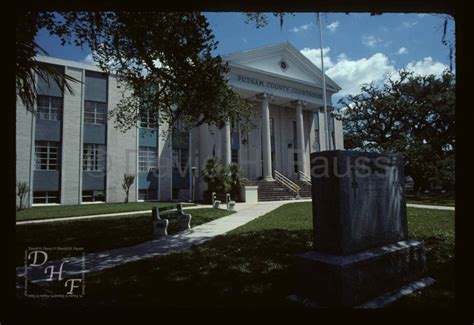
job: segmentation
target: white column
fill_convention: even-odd
[[[303,104],[301,101],[297,101],[296,104],[297,105],[296,112],[297,145],[298,163],[299,171],[303,172],[303,174],[306,170],[306,161],[304,153],[304,135],[303,112]]]
[[[273,180],[272,174],[271,151],[271,144],[270,125],[269,102],[269,95],[264,93],[260,95],[260,99],[262,100],[261,105],[262,132],[262,142],[263,164],[263,176],[265,180]]]
[[[223,143],[224,147],[223,150],[223,162],[226,166],[231,164],[231,136],[230,123],[228,120],[225,122],[224,131],[224,136]]]

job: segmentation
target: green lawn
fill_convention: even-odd
[[[224,236],[219,236],[203,244],[186,251],[135,262],[86,276],[87,285],[86,296],[68,305],[68,299],[62,299],[57,306],[88,310],[98,306],[112,306],[118,308],[147,308],[151,309],[172,307],[185,308],[297,308],[302,307],[288,301],[286,297],[292,293],[294,276],[294,255],[311,249],[312,243],[311,202],[287,204],[239,228]],[[454,212],[448,211],[414,209],[408,209],[410,238],[422,240],[426,243],[429,275],[438,280],[433,286],[399,301],[391,308],[453,308],[454,302]],[[48,288],[53,290],[61,285],[57,282]]]
[[[93,204],[71,205],[52,206],[34,207],[16,212],[16,220],[21,221],[42,219],[59,218],[78,216],[82,216],[100,214],[116,213],[145,210],[150,210],[156,206],[164,210],[168,208],[175,208],[176,203],[170,202],[132,202],[128,203],[101,203]],[[192,206],[196,204],[184,203],[183,206]]]
[[[417,195],[413,193],[407,193],[406,196],[407,203],[420,204],[432,205],[451,206],[455,206],[455,200],[454,193],[429,193]]]
[[[153,239],[153,224],[151,215],[131,215],[133,216],[100,217],[83,220],[58,221],[43,223],[16,225],[16,265],[23,265],[24,250],[28,247],[67,247],[72,246],[84,249],[85,253],[135,245]],[[199,209],[183,210],[192,215],[191,226],[194,227],[199,225],[230,214],[235,212],[205,208]],[[170,222],[168,230],[169,235],[176,234],[179,230],[175,219],[169,218]],[[63,251],[51,253],[51,259],[55,259],[68,256]],[[167,219],[170,212],[164,212],[160,215]]]

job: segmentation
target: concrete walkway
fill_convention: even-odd
[[[181,232],[177,235],[165,237],[150,241],[134,246],[87,254],[58,261],[49,261],[43,265],[39,266],[30,266],[27,270],[27,279],[32,282],[43,282],[48,281],[51,273],[51,268],[46,272],[47,268],[52,266],[54,271],[58,273],[62,261],[68,261],[63,265],[62,272],[62,277],[70,278],[74,276],[79,278],[90,272],[95,272],[116,266],[126,263],[175,252],[187,249],[194,245],[198,245],[216,236],[224,234],[249,222],[287,203],[296,202],[301,202],[300,200],[294,201],[260,202],[256,204],[237,204],[236,207],[237,212],[231,215],[217,219],[211,222],[197,226],[191,229]],[[25,275],[25,266],[16,267],[16,275],[22,277]],[[40,254],[38,263],[43,260]],[[57,281],[57,273],[53,279]]]
[[[455,211],[455,207],[446,206],[428,205],[412,204],[408,203],[407,206],[407,207],[420,208],[429,209],[444,210]]]

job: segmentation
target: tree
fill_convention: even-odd
[[[17,48],[24,44],[30,44],[29,51],[20,54],[19,63],[26,72],[30,69],[38,48],[33,39],[39,29],[44,28],[61,39],[61,44],[74,44],[78,46],[90,46],[93,57],[103,71],[114,74],[132,95],[123,98],[111,114],[116,120],[116,127],[124,131],[134,127],[142,114],[147,113],[159,118],[160,122],[167,122],[172,129],[176,121],[181,121],[188,129],[206,123],[222,127],[227,119],[241,122],[243,131],[253,127],[252,119],[253,111],[252,106],[236,94],[227,83],[225,77],[228,67],[222,61],[221,57],[211,54],[218,44],[213,35],[205,16],[195,12],[121,12],[48,12],[28,13],[28,18],[19,17],[22,24],[29,26],[28,33],[17,28]],[[17,76],[17,84],[32,88],[27,76],[21,74]],[[34,102],[34,91],[25,90],[20,98],[27,102]]]
[[[19,205],[17,208],[19,210],[23,210],[25,207],[25,197],[29,194],[30,190],[30,188],[26,182],[17,182],[17,194],[20,200]]]
[[[455,79],[452,73],[445,71],[441,77],[437,79],[434,75],[424,76],[415,75],[411,71],[400,70],[397,76],[387,78],[382,85],[377,86],[373,83],[363,85],[359,94],[347,96],[339,101],[342,106],[343,118],[345,133],[345,144],[348,149],[360,149],[368,151],[385,152],[398,152],[404,155],[406,164],[405,174],[413,178],[416,191],[430,189],[430,182],[435,181],[450,189],[454,183],[455,121],[454,115],[455,107]]]
[[[133,174],[126,174],[125,172],[123,179],[122,187],[124,190],[126,195],[125,198],[125,203],[128,203],[129,199],[129,191],[131,186],[133,185],[135,177]]]
[[[18,17],[16,28],[16,87],[18,96],[25,106],[28,111],[33,111],[35,100],[36,102],[37,91],[35,84],[35,80],[36,76],[48,82],[52,80],[72,94],[74,94],[70,82],[80,82],[79,80],[58,71],[47,64],[35,60],[35,56],[39,53],[47,55],[47,52],[38,45],[34,40],[38,31],[41,27],[52,23],[52,16],[45,13],[41,14],[33,12],[27,12]]]

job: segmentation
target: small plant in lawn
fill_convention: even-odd
[[[20,200],[19,204],[17,208],[18,211],[23,210],[25,207],[25,198],[28,193],[29,195],[30,189],[30,188],[26,182],[17,182],[17,190],[18,188],[17,194]]]
[[[124,176],[122,186],[124,190],[126,195],[125,198],[125,203],[128,203],[129,199],[129,191],[131,186],[133,185],[135,177],[133,174],[126,174],[125,172]]]

